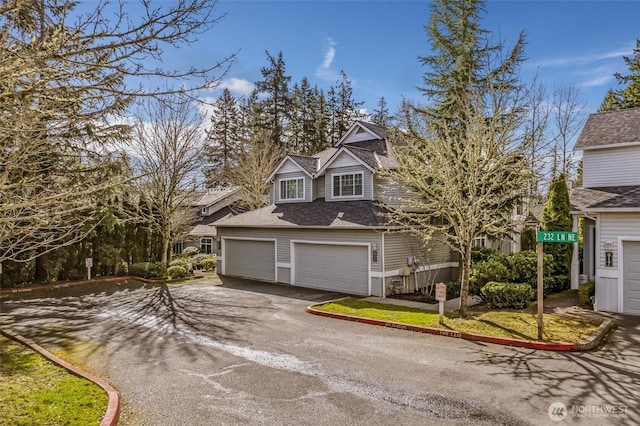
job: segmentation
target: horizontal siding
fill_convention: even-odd
[[[583,186],[587,188],[614,186],[640,185],[640,150],[640,146],[625,147],[593,150],[588,150],[583,152]]]
[[[275,195],[275,203],[286,203],[309,202],[312,200],[312,184],[311,180],[307,175],[302,172],[296,172],[294,173],[278,174],[275,179],[272,188]],[[293,178],[304,178],[304,200],[300,201],[300,200],[291,201],[287,200],[280,200],[280,180],[291,179]]]
[[[599,268],[614,269],[618,269],[619,265],[618,242],[618,238],[623,238],[640,239],[640,213],[607,213],[605,214],[600,214],[600,240],[598,241],[597,256],[597,264]],[[612,242],[613,262],[613,266],[609,268],[605,267],[605,245],[607,241]]]
[[[385,234],[385,245],[384,249],[385,263],[385,270],[389,271],[407,266],[407,256],[417,256],[422,265],[444,263],[453,261],[449,247],[445,244],[441,242],[433,240],[427,248],[422,248],[421,242],[415,237],[410,235],[398,233]]]
[[[325,176],[321,176],[315,179],[314,180],[314,187],[315,193],[313,199],[319,198],[325,198]]]
[[[255,238],[270,238],[277,239],[277,262],[290,263],[290,244],[291,240],[325,241],[330,242],[375,243],[380,247],[381,243],[381,233],[371,230],[338,230],[316,229],[265,229],[243,228],[218,228],[219,236],[224,237],[234,236],[238,237]],[[371,271],[381,271],[381,261],[376,262],[371,262]]]
[[[332,167],[325,172],[325,192],[327,201],[368,200],[373,200],[373,176],[371,172],[361,165],[356,166],[336,168]],[[358,172],[363,172],[363,197],[360,196],[356,197],[347,197],[333,198],[332,186],[333,174],[354,173]]]

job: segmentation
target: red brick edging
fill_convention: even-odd
[[[57,289],[77,286],[86,284],[91,283],[104,282],[108,282],[125,281],[129,279],[133,279],[134,277],[125,276],[116,277],[96,278],[91,280],[87,280],[67,282],[62,283],[58,284],[53,284],[36,286],[13,288],[4,289],[0,289],[0,294],[7,294],[24,293],[34,291],[42,290]],[[134,279],[142,280],[138,278]]]
[[[435,328],[419,326],[388,321],[372,319],[322,311],[314,309],[313,305],[306,308],[306,312],[316,315],[332,318],[386,327],[402,329],[416,332],[432,334],[448,337],[460,338],[468,340],[535,349],[553,351],[579,351],[578,343],[554,342],[544,342],[489,336],[475,334]]]
[[[9,332],[5,330],[0,329],[0,333],[29,347],[56,364],[64,368],[73,374],[86,379],[100,386],[108,394],[108,402],[107,409],[100,423],[100,426],[117,426],[120,414],[120,402],[118,393],[112,386],[103,380],[86,372],[75,366],[57,357],[46,350],[29,339]]]

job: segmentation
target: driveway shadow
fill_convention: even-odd
[[[523,404],[534,396],[543,398],[551,402],[563,402],[571,413],[571,407],[594,406],[592,405],[628,406],[627,415],[612,417],[602,417],[603,424],[611,422],[622,425],[637,425],[640,418],[637,396],[640,391],[640,317],[623,316],[619,315],[617,329],[608,336],[603,345],[599,349],[590,352],[566,353],[529,350],[514,350],[506,355],[480,349],[481,359],[475,362],[479,367],[494,366],[503,374],[508,375],[524,383],[532,383],[535,394],[520,394]]]
[[[0,303],[0,316],[2,325],[46,347],[73,353],[74,348],[84,340],[91,340],[94,348],[83,355],[89,357],[108,344],[109,350],[116,351],[124,347],[135,348],[140,356],[150,359],[162,359],[177,351],[187,358],[195,358],[203,354],[194,340],[224,341],[228,340],[241,341],[238,331],[259,325],[258,318],[262,315],[270,315],[275,309],[266,300],[256,304],[246,300],[240,302],[226,293],[211,286],[196,288],[186,285],[146,284],[134,281],[124,281],[120,283],[80,286],[3,299]]]

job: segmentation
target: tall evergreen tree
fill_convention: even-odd
[[[391,118],[389,114],[388,105],[384,96],[379,99],[376,110],[374,109],[372,117],[372,122],[377,125],[381,126],[386,127],[390,125]]]
[[[226,186],[230,184],[232,171],[237,162],[237,158],[241,150],[240,129],[240,111],[236,100],[226,87],[219,98],[215,101],[213,113],[211,117],[211,127],[206,131],[208,144],[206,150],[207,165],[205,170],[206,182],[207,187]]]
[[[546,205],[544,209],[540,225],[541,230],[546,231],[572,231],[572,220],[570,210],[569,192],[564,174],[560,174],[552,183],[550,189]],[[550,244],[544,244],[544,252],[553,256],[553,264],[552,269],[554,278],[557,282],[557,289],[568,288],[570,281],[570,275],[572,248],[571,244]]]
[[[262,128],[268,131],[270,135],[270,141],[274,144],[280,145],[286,148],[288,143],[285,130],[288,125],[291,106],[291,94],[288,85],[292,78],[286,75],[286,67],[281,50],[277,57],[273,57],[267,50],[266,54],[269,65],[261,69],[263,80],[256,82],[256,90],[266,96],[260,102],[262,120]]]
[[[639,38],[633,51],[634,56],[630,57],[623,57],[629,71],[627,75],[619,73],[614,74],[618,84],[623,87],[617,90],[610,89],[606,95],[599,110],[600,112],[640,107],[640,40]]]

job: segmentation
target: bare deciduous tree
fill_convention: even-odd
[[[270,143],[270,134],[265,131],[260,131],[251,138],[248,144],[246,151],[240,155],[237,166],[233,175],[233,184],[242,188],[242,197],[240,201],[243,206],[251,210],[259,208],[267,204],[269,191],[271,184],[265,180],[266,176],[274,169],[282,157],[283,151],[281,147]]]
[[[136,204],[144,207],[137,211],[142,221],[149,224],[160,235],[162,242],[162,253],[161,262],[166,266],[168,259],[168,252],[174,236],[185,229],[194,219],[195,212],[191,206],[196,186],[196,178],[200,175],[205,138],[203,127],[203,117],[189,100],[180,102],[173,99],[168,104],[155,100],[147,102],[142,109],[141,117],[135,128],[130,148],[134,171],[141,176],[136,181],[137,197],[144,202]]]
[[[233,55],[204,68],[165,69],[161,63],[163,48],[180,46],[192,42],[195,36],[211,28],[223,16],[214,14],[217,2],[206,0],[178,0],[171,2],[141,2],[139,13],[128,15],[126,3],[101,1],[83,5],[82,11],[77,10],[78,3],[70,0],[7,0],[0,5],[0,146],[0,260],[26,261],[38,255],[84,238],[101,218],[100,207],[117,188],[119,159],[109,157],[106,144],[129,137],[129,126],[114,122],[113,118],[124,115],[135,99],[179,92],[197,93],[200,89],[214,87],[227,70]],[[159,79],[159,88],[147,88],[150,79]]]
[[[461,287],[460,316],[466,318],[469,289],[469,275],[471,263],[471,249],[474,238],[480,235],[507,235],[513,228],[512,218],[506,213],[525,194],[530,177],[526,158],[514,137],[518,125],[517,116],[506,114],[484,114],[480,102],[468,106],[463,113],[466,118],[464,129],[451,129],[445,125],[426,120],[425,124],[430,131],[426,134],[411,132],[401,135],[402,143],[398,143],[394,151],[399,164],[398,168],[386,171],[391,181],[407,190],[409,196],[400,200],[400,207],[390,208],[389,218],[392,223],[402,226],[425,241],[441,240],[461,255]],[[460,144],[459,135],[461,130],[465,133],[465,142]]]
[[[582,91],[578,86],[572,85],[558,86],[554,91],[552,103],[552,116],[554,127],[554,160],[553,175],[564,174],[567,179],[571,179],[576,165],[573,156],[571,148],[579,131],[581,130],[586,119],[585,113],[586,107],[586,103]]]

